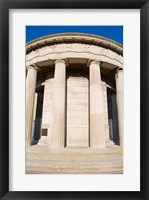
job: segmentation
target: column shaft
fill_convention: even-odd
[[[33,120],[32,129],[32,134],[31,138],[35,139],[34,138],[34,132],[36,120],[36,116],[37,102],[38,95],[39,94],[35,93],[34,102],[33,116]]]
[[[119,140],[120,146],[123,146],[123,70],[117,70],[117,72],[115,76],[116,84],[117,101],[118,117],[119,134]]]
[[[101,76],[100,67],[100,62],[92,61],[90,64],[90,104],[90,147],[93,148],[104,148],[105,146],[105,139],[104,122],[103,103],[102,94]]]
[[[36,84],[37,72],[37,68],[35,67],[30,66],[28,69],[27,77],[26,82],[26,145],[30,145],[31,144],[32,134],[33,115],[34,110],[34,106],[35,90]]]
[[[102,95],[104,104],[107,104],[102,108],[104,108],[104,112],[103,110],[104,116],[104,121],[105,125],[104,123],[105,129],[105,138],[106,142],[110,140],[109,129],[108,114],[108,108],[107,93],[107,88],[105,83],[103,84],[102,82],[102,93],[103,91]]]
[[[50,143],[50,148],[64,148],[65,134],[65,96],[66,72],[66,68],[65,61],[61,60],[57,60],[55,63],[55,73],[54,77],[53,94],[53,105],[52,103],[53,109],[53,115],[52,128],[52,132],[50,135],[49,141]]]

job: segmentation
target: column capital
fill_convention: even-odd
[[[123,69],[121,68],[117,68],[116,71],[116,73],[123,72]]]
[[[60,63],[62,63],[66,64],[66,61],[62,59],[57,59],[56,61],[55,59],[55,64]]]
[[[119,76],[123,76],[123,69],[121,68],[117,68],[115,74],[115,76],[116,80]]]
[[[89,59],[87,65],[88,66],[90,66],[92,64],[98,64],[100,67],[101,62],[100,61],[92,60]]]
[[[27,69],[33,69],[37,70],[38,68],[36,64],[31,64],[33,65],[27,66]]]

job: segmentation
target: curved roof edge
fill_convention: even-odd
[[[120,44],[110,39],[103,37],[91,34],[77,33],[62,33],[58,34],[52,34],[38,38],[27,43],[26,46],[26,53],[28,53],[35,49],[37,49],[40,47],[51,44],[55,44],[67,42],[78,42],[92,44],[96,45],[100,45],[100,46],[108,48],[118,53],[119,54],[123,55],[123,45]]]

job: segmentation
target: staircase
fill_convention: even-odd
[[[59,150],[53,150],[49,149],[47,145],[35,145],[33,146],[27,147],[26,152],[26,173],[29,174],[47,174],[51,173],[56,174],[95,174],[99,173],[110,174],[119,174],[123,173],[123,148],[115,145],[109,145],[104,149],[77,148],[67,148],[69,147]]]

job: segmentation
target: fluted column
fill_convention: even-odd
[[[36,85],[37,73],[37,68],[34,64],[34,66],[29,66],[28,69],[27,77],[26,82],[26,146],[31,145],[32,133],[33,116],[34,108],[35,89]]]
[[[65,98],[66,72],[66,65],[64,60],[56,60],[55,63],[55,73],[54,77],[53,94],[53,115],[52,128],[52,132],[50,135],[49,141],[50,143],[49,148],[64,148],[65,134]]]
[[[35,92],[34,103],[33,115],[33,119],[32,132],[32,137],[34,140],[34,133],[35,125],[36,117],[37,103],[38,94],[36,93]]]
[[[123,71],[124,70],[120,69],[118,70],[117,71],[117,72],[115,76],[116,86],[117,102],[118,116],[118,120],[119,134],[119,138],[120,146],[123,146],[123,83],[124,85],[123,80]]]
[[[102,91],[101,78],[100,66],[100,62],[94,61],[93,60],[90,64],[89,68],[90,72],[90,147],[93,148],[104,148],[105,146],[105,139],[104,122],[103,103]]]

